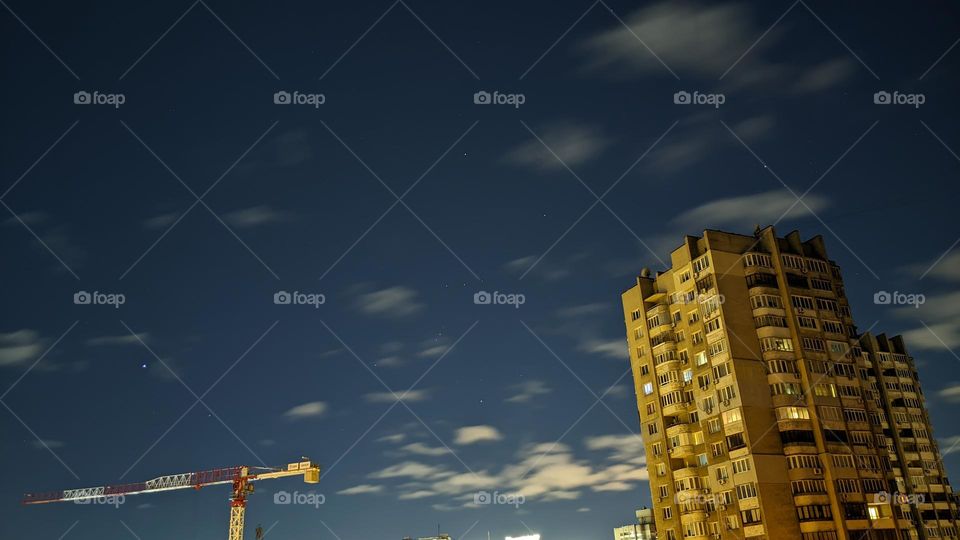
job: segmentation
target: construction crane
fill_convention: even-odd
[[[38,504],[58,502],[75,502],[96,500],[112,497],[143,494],[192,488],[198,490],[206,486],[232,484],[232,494],[230,500],[229,540],[242,540],[243,534],[247,498],[254,490],[253,482],[271,479],[302,475],[305,483],[318,483],[320,478],[320,466],[306,458],[301,461],[289,464],[283,468],[241,466],[162,476],[144,482],[74,489],[44,493],[27,493],[23,499],[23,504]]]

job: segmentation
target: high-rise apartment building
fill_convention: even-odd
[[[786,540],[928,540],[957,537],[957,508],[933,434],[915,366],[901,339],[857,332],[838,266],[828,258],[821,236],[803,242],[796,231],[778,239],[772,226],[748,236],[709,230],[701,237],[686,236],[682,245],[671,253],[670,268],[653,276],[646,269],[622,296],[629,348],[659,540],[755,539]]]

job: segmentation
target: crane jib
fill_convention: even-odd
[[[44,493],[27,493],[22,501],[26,504],[32,504],[48,502],[60,502],[79,501],[104,497],[114,495],[129,495],[189,488],[199,488],[204,486],[231,483],[240,473],[242,467],[230,467],[203,471],[162,476],[143,482],[73,489]]]

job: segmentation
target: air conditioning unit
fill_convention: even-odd
[[[710,492],[710,488],[703,488],[702,490],[704,494],[709,494]]]
[[[820,468],[813,468],[813,473],[816,475],[821,475],[823,474],[823,470]]]
[[[730,399],[728,398],[724,398],[722,402],[724,406],[729,406],[730,404]]]
[[[720,504],[719,506],[718,504],[718,508],[720,511],[724,511],[727,508],[725,504]]]
[[[725,478],[719,478],[718,481],[719,484],[721,485],[725,484],[727,479]]]
[[[803,314],[805,312],[804,308],[800,307],[796,309],[798,314]]]

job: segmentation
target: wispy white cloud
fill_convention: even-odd
[[[910,349],[929,351],[951,351],[960,346],[960,291],[937,294],[931,293],[926,295],[925,302],[917,307],[908,306],[896,308],[894,312],[897,316],[905,320],[916,322],[920,321],[920,326],[901,333]]]
[[[229,224],[237,228],[251,228],[263,225],[285,221],[289,219],[289,215],[280,212],[268,206],[261,205],[237,210],[224,214],[223,219]]]
[[[447,351],[448,347],[447,345],[434,345],[423,350],[419,352],[419,356],[424,357],[439,357]]]
[[[578,347],[579,350],[587,353],[614,359],[625,359],[629,358],[627,348],[626,339],[618,339],[601,340],[593,339],[582,342]]]
[[[797,93],[812,93],[830,89],[850,79],[857,68],[853,60],[846,56],[842,56],[821,63],[799,72],[792,90]]]
[[[149,218],[143,221],[143,227],[150,229],[165,229],[172,225],[178,218],[180,214],[174,213],[164,213]]]
[[[937,261],[936,259],[908,266],[903,269],[919,278],[926,273],[926,276],[950,282],[955,282],[960,281],[960,249],[957,249],[944,256]]]
[[[574,167],[598,157],[611,141],[599,128],[571,123],[563,123],[549,126],[541,129],[533,128],[543,142],[533,137],[511,150],[505,157],[505,161],[539,171],[548,171],[563,170],[565,166]]]
[[[383,367],[394,368],[403,366],[404,364],[403,360],[398,356],[388,356],[380,358],[376,362],[377,367]]]
[[[584,442],[586,447],[590,450],[611,452],[609,459],[615,461],[637,465],[646,465],[645,451],[642,439],[639,434],[612,434],[608,435],[587,437]]]
[[[369,393],[364,395],[364,399],[371,403],[392,403],[397,400],[405,402],[421,402],[430,398],[430,391],[425,389],[416,389],[408,391],[398,390],[395,393],[390,391]]]
[[[487,425],[476,425],[458,428],[455,433],[454,443],[458,445],[468,445],[483,442],[499,441],[503,438],[502,434],[495,427]]]
[[[403,317],[413,315],[421,311],[424,307],[418,298],[418,293],[413,289],[402,286],[394,286],[387,288],[363,294],[358,298],[357,305],[362,312],[373,315],[392,317]]]
[[[60,448],[64,446],[63,442],[58,440],[44,439],[39,440],[35,440],[31,442],[32,446],[37,449],[47,449]]]
[[[680,77],[698,77],[711,82],[723,77],[717,84],[720,90],[730,91],[749,86],[787,93],[811,93],[833,88],[850,80],[857,66],[846,56],[811,65],[789,64],[770,60],[768,52],[782,40],[787,28],[783,24],[766,31],[758,24],[753,12],[747,4],[734,2],[714,3],[685,0],[663,0],[637,9],[623,18],[626,26],[617,23],[579,43],[578,48],[586,60],[584,69],[592,71],[599,70],[629,75],[659,74],[669,76],[666,66]]]
[[[401,447],[400,450],[413,454],[428,456],[442,456],[450,453],[450,450],[444,447],[432,447],[419,442],[414,442]]]
[[[401,478],[436,478],[446,476],[450,474],[444,467],[440,466],[429,465],[413,461],[405,461],[385,468],[370,474],[369,477],[376,479]]]
[[[753,194],[723,198],[711,201],[681,213],[673,221],[678,227],[687,231],[726,227],[744,228],[777,221],[782,216],[786,219],[798,219],[825,210],[831,202],[825,197],[812,193],[803,198],[804,203],[798,203],[796,198],[784,189]]]
[[[328,403],[321,401],[315,401],[298,405],[288,410],[283,414],[288,418],[294,420],[319,417],[324,415],[328,410]]]
[[[551,393],[552,389],[548,387],[544,381],[540,380],[531,380],[509,387],[515,393],[504,401],[511,403],[528,403],[541,396],[547,395]]]
[[[416,490],[402,493],[397,497],[401,500],[413,500],[425,498],[430,497],[437,495],[437,493],[431,490]]]
[[[404,441],[406,438],[406,434],[402,433],[397,433],[393,434],[387,435],[381,437],[377,439],[378,442],[399,443]]]
[[[571,276],[569,265],[565,268],[558,268],[549,261],[541,259],[539,255],[528,255],[510,260],[503,264],[503,269],[512,274],[521,275],[533,266],[532,274],[548,281],[555,281]],[[536,262],[539,258],[541,262]]]
[[[21,365],[37,358],[43,351],[45,342],[37,331],[26,329],[19,330],[7,333],[0,333],[0,367]]]
[[[751,13],[744,6],[732,3],[704,5],[692,2],[671,0],[658,2],[636,10],[623,19],[629,28],[616,24],[582,42],[578,47],[587,55],[588,69],[615,68],[632,73],[667,73],[656,57],[646,50],[636,36],[642,36],[644,42],[672,69],[714,79],[720,76],[747,48],[759,33],[751,22]]]
[[[337,494],[344,495],[350,495],[373,494],[382,493],[384,489],[382,485],[364,484],[360,484],[355,486],[338,491]]]
[[[607,492],[637,490],[637,484],[647,479],[643,458],[642,444],[636,444],[638,438],[630,434],[610,434],[588,438],[584,444],[590,452],[600,454],[600,458],[582,459],[575,458],[572,447],[561,443],[536,443],[524,445],[516,455],[516,459],[495,471],[488,470],[462,471],[453,466],[432,465],[414,461],[404,461],[370,474],[370,478],[403,480],[397,487],[399,499],[424,499],[442,497],[445,502],[435,504],[438,510],[453,510],[461,508],[480,508],[473,500],[479,490],[523,495],[527,500],[554,501],[575,500],[581,498],[586,491]]]
[[[102,336],[88,339],[85,343],[89,346],[98,346],[121,345],[138,344],[142,341],[145,342],[149,340],[149,333],[138,333],[136,334],[129,334]]]
[[[952,383],[951,385],[941,389],[937,393],[938,396],[949,402],[956,403],[960,403],[960,383]]]

